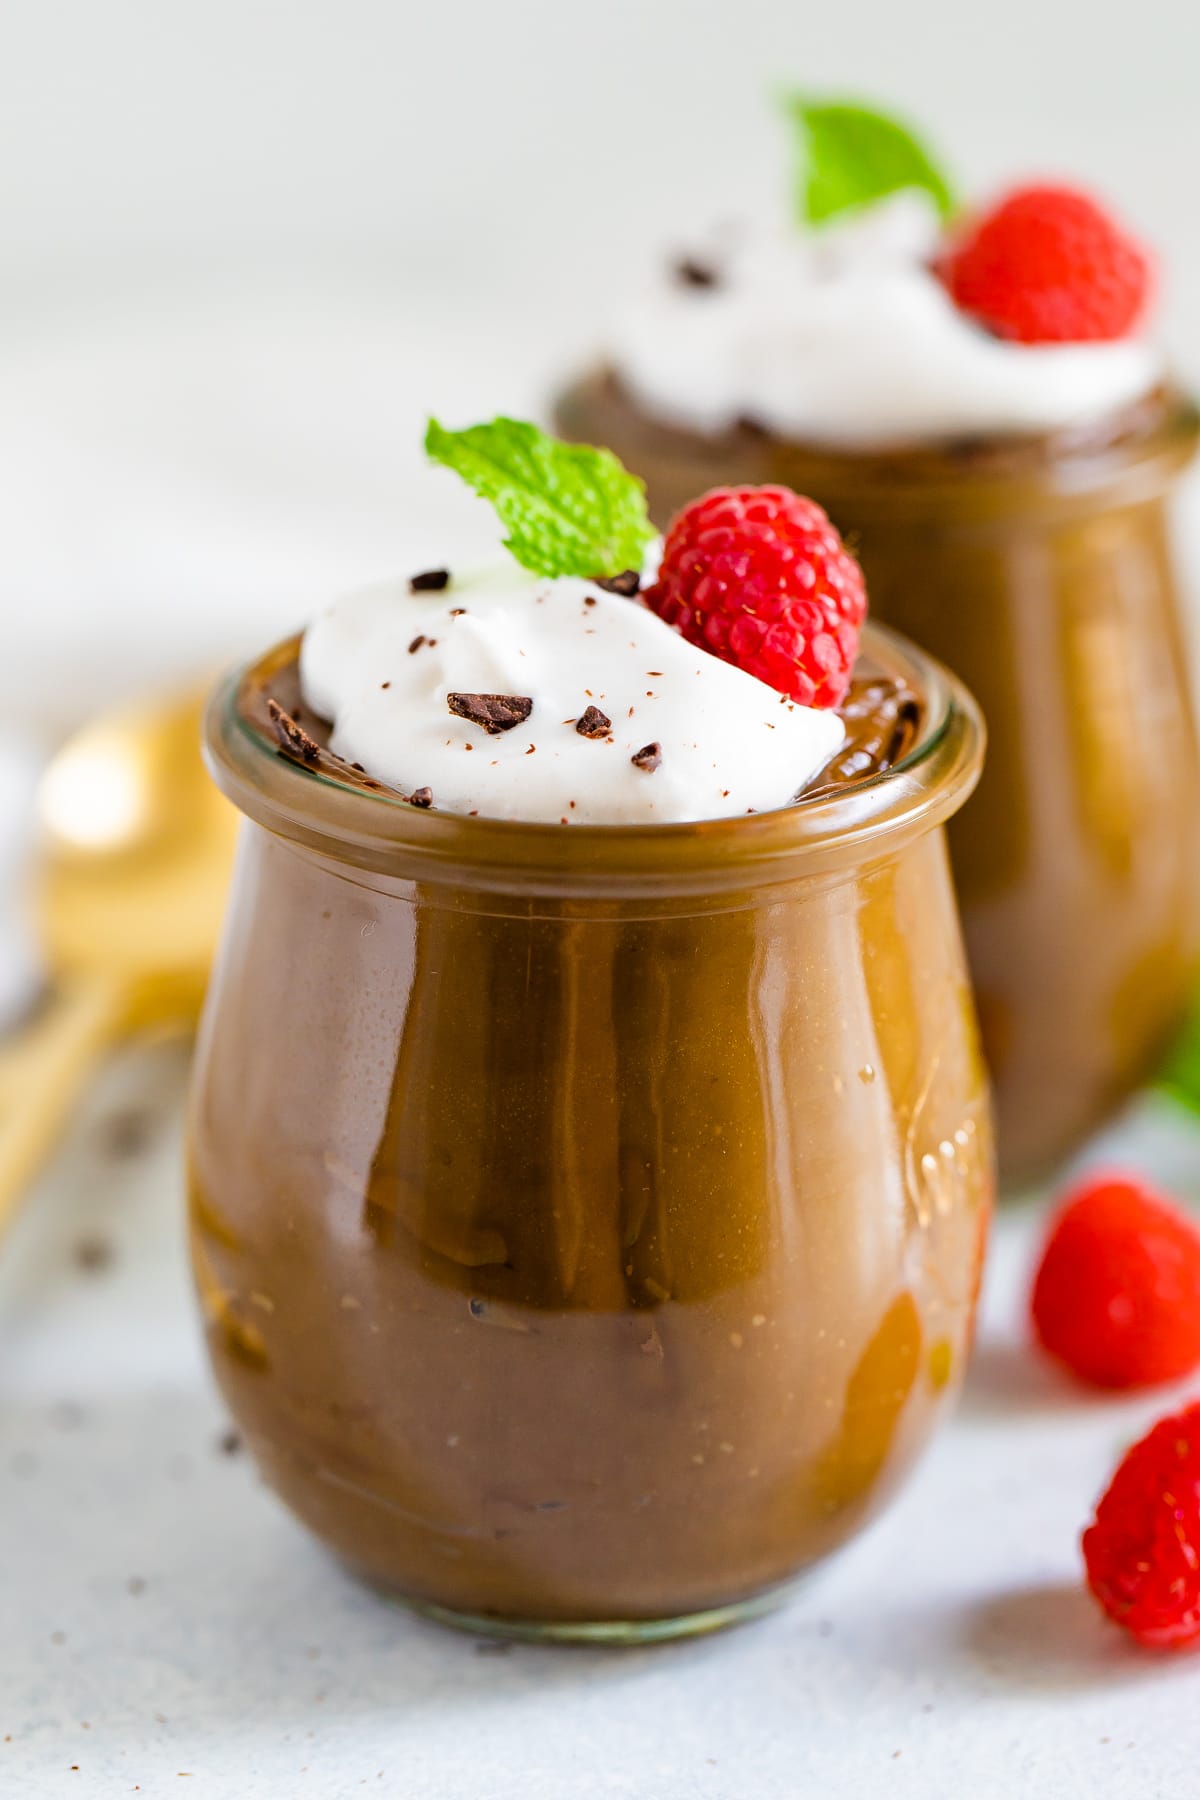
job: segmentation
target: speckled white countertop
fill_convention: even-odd
[[[866,1793],[894,1800],[1178,1800],[1197,1791],[1196,1660],[1139,1655],[1104,1623],[1079,1585],[1078,1532],[1120,1449],[1176,1397],[1170,1392],[1114,1403],[1081,1398],[1025,1349],[1022,1296],[1039,1210],[1024,1204],[998,1222],[976,1365],[962,1410],[892,1512],[770,1619],[709,1640],[636,1651],[545,1649],[473,1641],[416,1620],[348,1579],[283,1513],[242,1454],[222,1447],[226,1423],[204,1367],[182,1252],[179,1140],[186,1049],[172,1042],[129,1050],[105,1072],[0,1258],[0,1796],[190,1796],[192,1800],[351,1800],[563,1800],[564,1795],[660,1800],[856,1800]],[[1117,1147],[1200,1201],[1200,1130],[1154,1101],[1116,1133]]]

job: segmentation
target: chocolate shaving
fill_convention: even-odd
[[[321,753],[320,745],[284,710],[274,698],[267,697],[267,710],[283,753],[308,765],[316,763]]]
[[[443,591],[449,585],[450,575],[447,569],[441,568],[418,573],[411,578],[409,583],[410,593]]]
[[[136,1156],[148,1146],[154,1135],[154,1116],[147,1112],[130,1108],[113,1114],[106,1122],[104,1129],[104,1148],[113,1159],[123,1159]]]
[[[99,1236],[90,1236],[81,1239],[75,1247],[74,1260],[79,1268],[88,1273],[97,1273],[109,1267],[114,1260],[115,1253],[111,1241]]]
[[[601,739],[611,731],[611,720],[596,706],[590,705],[575,722],[575,729],[578,734],[588,739]]]
[[[720,285],[721,278],[717,269],[711,264],[691,256],[685,256],[678,259],[674,266],[675,279],[683,285],[700,289],[712,289]]]
[[[490,735],[497,735],[527,721],[533,710],[533,699],[525,696],[477,693],[464,693],[450,692],[447,697],[450,713],[481,726]]]
[[[419,634],[408,644],[408,654],[413,654],[426,643],[426,639],[424,634]]]
[[[633,597],[639,593],[641,585],[641,573],[634,569],[628,569],[609,577],[592,577],[593,584],[608,592],[624,597]]]
[[[431,788],[425,786],[413,790],[409,797],[410,804],[418,808],[427,809],[433,805],[433,796]]]
[[[644,746],[632,755],[630,760],[634,766],[646,772],[653,772],[660,766],[662,759],[661,743],[653,742]]]

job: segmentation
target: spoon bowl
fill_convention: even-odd
[[[165,1007],[171,1015],[185,998],[192,1016],[198,1012],[219,930],[236,830],[236,814],[207,778],[198,749],[203,696],[190,696],[175,704],[120,713],[87,726],[64,746],[45,774],[38,798],[44,833],[44,858],[36,891],[43,946],[53,976],[68,980],[97,974],[127,982],[131,996],[153,1011]]]
[[[43,854],[33,889],[52,996],[30,1024],[0,1052],[0,1227],[65,1123],[81,1087],[103,1053],[119,1038],[150,1025],[193,1026],[198,1015],[218,934],[232,858],[237,816],[205,776],[199,750],[200,695],[191,694],[169,703],[124,710],[101,718],[72,737],[48,766],[38,792]]]

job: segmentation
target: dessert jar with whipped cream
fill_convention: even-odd
[[[415,1608],[487,1633],[631,1641],[710,1628],[756,1611],[879,1509],[945,1412],[965,1369],[992,1188],[989,1107],[941,827],[976,781],[983,743],[976,707],[955,679],[895,635],[870,627],[858,646],[862,581],[816,509],[776,492],[731,500],[723,527],[732,562],[708,575],[735,640],[719,655],[697,644],[671,538],[657,582],[640,592],[641,538],[609,534],[542,567],[595,558],[599,578],[449,567],[353,596],[220,688],[207,715],[207,752],[216,780],[246,816],[231,908],[200,1040],[190,1130],[193,1259],[213,1366],[250,1450],[281,1499],[350,1566]]]
[[[990,754],[979,792],[950,829],[953,863],[997,1106],[1001,1172],[1017,1180],[1055,1164],[1152,1071],[1186,1012],[1196,963],[1200,784],[1167,504],[1196,446],[1197,416],[1146,333],[1148,263],[1095,205],[1063,190],[1023,189],[986,217],[961,227],[938,217],[944,193],[915,159],[900,171],[923,186],[889,194],[846,188],[858,206],[784,235],[732,234],[687,260],[615,325],[608,362],[561,396],[556,415],[566,435],[608,444],[647,480],[652,512],[663,520],[688,498],[720,482],[786,482],[816,496],[852,540],[868,577],[874,612],[932,650],[967,681],[988,719]],[[812,108],[810,197],[838,172],[841,108]]]

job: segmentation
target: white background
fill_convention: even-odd
[[[436,407],[457,423],[496,407],[529,411],[596,337],[623,289],[691,229],[728,213],[786,207],[793,168],[778,96],[795,84],[879,97],[919,121],[970,195],[1031,174],[1087,180],[1164,252],[1162,324],[1185,370],[1200,371],[1200,226],[1196,222],[1200,16],[1191,4],[1011,0],[992,8],[950,0],[738,0],[203,0],[9,0],[0,21],[0,602],[8,641],[0,665],[0,721],[50,738],[100,699],[211,664],[302,618],[335,588],[429,549],[470,512],[448,477],[424,474],[416,448],[425,412]]]
[[[1188,233],[1198,136],[1195,82],[1200,23],[1187,0],[1079,6],[1072,0],[1009,0],[989,8],[948,0],[738,0],[504,0],[105,0],[9,0],[0,55],[0,265],[8,282],[192,272],[217,264],[257,268],[375,265],[439,286],[470,283],[483,310],[493,283],[522,284],[532,309],[571,297],[584,311],[620,278],[626,256],[653,247],[677,215],[729,205],[781,178],[780,147],[770,96],[796,84],[887,96],[923,123],[970,187],[1019,170],[1085,174],[1165,243]]]

